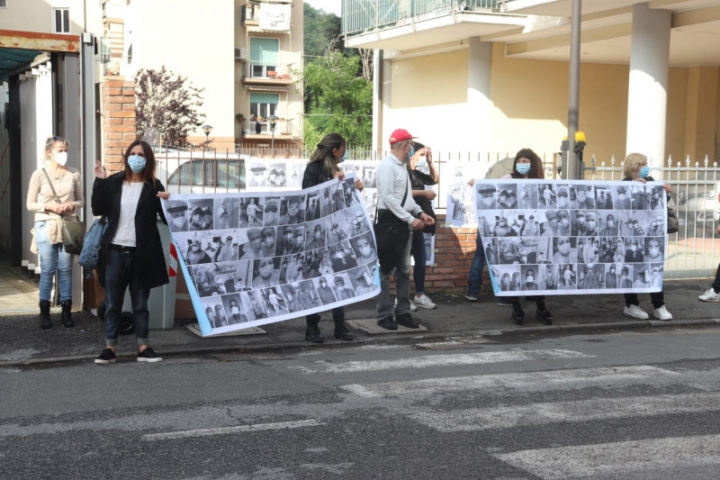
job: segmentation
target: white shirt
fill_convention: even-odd
[[[414,202],[412,195],[412,188],[406,165],[395,156],[390,153],[377,167],[375,178],[379,196],[377,209],[388,209],[398,218],[410,224],[416,217],[422,213],[422,209]],[[407,190],[407,197],[404,204],[401,205],[404,195]]]
[[[120,216],[117,230],[113,238],[111,243],[118,245],[130,247],[136,247],[136,240],[135,219],[140,196],[145,182],[123,182],[122,188]]]

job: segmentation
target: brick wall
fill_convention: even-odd
[[[103,162],[109,173],[115,173],[123,168],[123,155],[128,146],[136,139],[135,88],[135,83],[118,77],[110,77],[102,83],[101,99],[103,119],[102,123],[103,147]]]
[[[462,294],[467,290],[467,281],[470,268],[476,249],[476,240],[477,228],[470,228],[442,227],[437,229],[435,245],[435,265],[426,267],[425,291],[429,293],[438,292]],[[489,284],[489,279],[486,268],[483,273],[483,284]],[[444,215],[438,215],[438,223],[443,224],[445,220]],[[414,292],[414,283],[410,289]]]

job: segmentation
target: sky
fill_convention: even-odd
[[[305,0],[305,3],[309,4],[313,7],[317,9],[321,9],[328,13],[333,13],[338,16],[342,15],[341,14],[341,0]]]

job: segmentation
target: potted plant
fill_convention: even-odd
[[[235,118],[238,123],[242,123],[244,120],[244,114],[242,113],[237,113],[235,116]]]
[[[267,73],[268,77],[273,78],[274,78],[278,75],[277,71],[268,70]]]

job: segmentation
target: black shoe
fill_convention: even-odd
[[[324,338],[321,333],[318,327],[313,328],[308,326],[305,333],[305,339],[313,343],[324,343]]]
[[[147,347],[142,352],[138,352],[137,357],[137,362],[147,362],[151,363],[160,362],[163,360],[162,357],[157,354],[151,347]]]
[[[112,364],[116,363],[116,356],[114,351],[109,348],[105,348],[99,356],[99,357],[94,360],[94,363],[99,364]]]
[[[72,300],[66,300],[61,302],[62,309],[61,320],[63,326],[67,328],[73,328],[75,325],[73,321],[71,316]]]
[[[547,310],[541,310],[543,311],[538,310],[536,314],[536,320],[545,325],[552,325],[553,319],[552,313]]]
[[[335,323],[334,338],[342,340],[347,341],[351,341],[355,338],[350,333],[345,325],[343,320],[336,320]]]
[[[396,320],[397,324],[402,325],[407,328],[414,329],[419,328],[420,324],[414,319],[412,317],[409,313],[396,316]]]
[[[388,330],[397,330],[398,326],[398,325],[395,321],[392,316],[389,316],[384,318],[377,321],[378,326]]]
[[[524,320],[524,311],[515,307],[513,307],[512,312],[512,323],[518,325],[522,325]]]
[[[39,327],[42,329],[48,329],[52,327],[50,316],[50,301],[45,300],[45,301],[41,300],[39,303],[40,310],[39,323]]]

